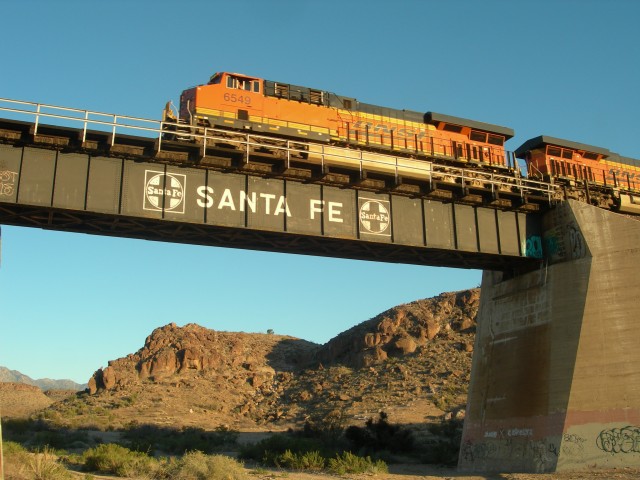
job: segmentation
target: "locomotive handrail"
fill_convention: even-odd
[[[82,142],[86,141],[89,126],[103,128],[111,134],[110,143],[114,145],[118,134],[124,135],[121,130],[132,130],[144,133],[157,140],[157,150],[162,150],[163,134],[172,134],[190,140],[201,141],[206,150],[208,144],[219,142],[237,145],[238,149],[247,151],[246,161],[249,162],[251,148],[267,148],[283,152],[289,167],[292,155],[302,156],[310,153],[308,147],[312,145],[319,150],[320,161],[323,168],[327,161],[327,157],[344,159],[349,162],[357,162],[361,177],[366,169],[378,166],[393,168],[396,179],[400,176],[401,169],[419,172],[431,181],[435,177],[450,177],[464,186],[471,182],[480,181],[492,189],[502,187],[517,188],[522,196],[527,193],[540,193],[548,197],[550,202],[558,195],[559,191],[556,185],[516,175],[512,176],[466,168],[441,165],[432,161],[420,159],[420,166],[406,164],[410,158],[387,154],[370,152],[307,142],[303,140],[283,140],[268,136],[245,132],[237,132],[212,128],[203,128],[190,125],[116,114],[9,99],[0,97],[0,111],[35,117],[34,121],[33,134],[37,134],[42,118],[54,119],[66,123],[82,123]],[[3,105],[3,103],[22,106],[24,108],[16,108]],[[285,146],[273,144],[276,141],[285,142]],[[306,149],[295,148],[298,145],[307,147]],[[505,152],[507,161],[510,152]],[[364,158],[370,155],[376,158]]]

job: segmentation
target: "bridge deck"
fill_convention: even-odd
[[[239,136],[219,131],[207,132],[201,143],[167,140],[162,134],[164,126],[133,126],[133,120],[123,126],[149,136],[130,135],[121,131],[123,125],[114,121],[97,122],[97,130],[89,130],[85,114],[80,128],[42,123],[39,115],[34,123],[0,118],[0,223],[87,233],[176,242],[414,264],[496,270],[535,269],[541,261],[540,212],[556,202],[553,186],[495,174],[474,177],[469,169],[443,168],[432,162],[406,163],[404,159],[378,153],[372,156],[351,150],[289,142],[284,145],[265,145],[263,139],[250,134]]]

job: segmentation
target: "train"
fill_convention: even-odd
[[[175,132],[188,132],[181,137],[174,132],[169,138],[203,142],[208,128],[227,135],[233,144],[233,138],[250,132],[254,137],[253,149],[306,162],[322,162],[332,166],[349,168],[366,161],[368,170],[379,173],[400,172],[404,178],[420,179],[430,175],[435,165],[444,172],[449,169],[463,169],[468,178],[488,178],[492,175],[516,179],[523,177],[555,185],[565,198],[575,199],[618,212],[640,215],[640,160],[622,156],[603,148],[544,135],[532,138],[511,152],[505,149],[505,143],[515,135],[511,128],[439,113],[396,109],[360,102],[356,98],[336,94],[325,90],[289,84],[231,72],[217,72],[204,84],[186,89],[181,94],[178,108],[168,102],[163,113],[163,123]],[[393,165],[382,159],[394,157]]]

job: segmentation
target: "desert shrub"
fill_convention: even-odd
[[[306,421],[302,430],[293,432],[294,434],[309,438],[315,438],[321,440],[327,447],[340,448],[339,441],[343,434],[347,420],[348,419],[343,409],[334,409],[332,411],[317,413],[313,415]]]
[[[35,420],[20,418],[22,419],[2,419],[2,429],[4,437],[7,438],[12,435],[17,436],[25,434],[36,429],[36,425],[41,424],[41,422]]]
[[[22,445],[16,442],[12,441],[4,441],[3,446],[3,453],[8,456],[15,455],[20,455],[28,453],[27,449]]]
[[[462,434],[463,421],[461,420],[452,418],[430,426],[429,430],[436,439],[427,446],[426,453],[421,460],[426,463],[436,463],[451,466],[457,464],[459,453]]]
[[[40,432],[49,428],[45,422],[41,420],[23,419],[2,419],[2,430],[4,439],[24,444],[33,436],[34,432]]]
[[[277,434],[263,440],[256,444],[243,446],[240,452],[240,458],[249,459],[261,462],[266,465],[295,470],[318,471],[327,469],[336,474],[355,473],[381,473],[387,471],[386,462],[379,460],[375,462],[369,457],[360,457],[350,452],[329,448],[317,439],[305,437],[298,432],[297,434]]]
[[[128,448],[115,444],[103,444],[85,451],[83,455],[84,466],[84,470],[105,473],[110,473],[125,477],[136,476],[152,476],[160,467],[159,462],[153,458],[143,453],[129,450]]]
[[[40,448],[47,446],[60,450],[71,448],[79,444],[85,446],[90,443],[89,435],[86,431],[63,429],[49,429],[36,432],[28,442],[28,445]]]
[[[277,466],[279,457],[288,451],[294,454],[299,454],[316,451],[322,453],[326,453],[326,449],[320,440],[313,438],[306,438],[298,435],[286,434],[277,434],[260,441],[255,444],[245,445],[240,448],[239,455],[241,459],[250,460],[261,462],[266,465]]]
[[[296,470],[319,471],[324,469],[326,461],[324,457],[317,451],[311,451],[297,454],[290,451],[291,450],[287,450],[282,454],[276,456],[274,464],[279,467]]]
[[[466,395],[467,390],[466,386],[452,384],[448,384],[441,387],[439,395],[433,397],[433,402],[435,406],[444,412],[451,410],[460,405],[460,395]]]
[[[50,447],[58,450],[71,448],[75,445],[81,443],[85,445],[90,442],[89,436],[86,431],[55,427],[40,419],[35,420],[27,419],[10,419],[2,422],[4,438],[8,440],[17,442],[29,447],[38,448]]]
[[[150,425],[133,425],[122,435],[130,449],[142,452],[151,453],[158,451],[174,454],[182,454],[188,451],[199,451],[205,453],[212,453],[218,451],[223,447],[236,445],[238,433],[228,429],[220,427],[214,431],[207,431],[203,429],[194,427],[174,428],[166,428]]]
[[[3,447],[4,471],[7,479],[8,478],[19,480],[26,479],[29,466],[29,453],[23,446],[18,443],[10,441],[5,441]]]
[[[386,451],[394,453],[408,453],[413,449],[414,441],[412,433],[408,430],[404,429],[399,426],[390,424],[387,420],[388,417],[386,413],[380,412],[378,421],[374,422],[372,418],[368,419],[364,428],[355,426],[348,427],[345,432],[345,437],[349,442],[352,449],[364,454],[371,454],[375,452]]]
[[[198,451],[188,452],[179,459],[172,461],[166,469],[165,474],[167,478],[179,480],[243,480],[248,478],[241,463],[229,457],[221,455],[207,455]]]
[[[5,442],[3,446],[4,466],[4,471],[6,479],[19,480],[65,480],[71,478],[71,473],[66,470],[52,450],[48,448],[32,453],[28,452],[24,447],[17,443],[13,442]]]
[[[385,458],[392,453],[414,453],[414,438],[410,431],[388,423],[386,414],[382,411],[378,420],[369,419],[364,427],[351,426],[345,430],[337,428],[332,424],[325,428],[320,421],[310,421],[306,423],[303,430],[274,435],[255,444],[242,446],[240,450],[240,458],[261,462],[265,465],[296,469],[316,469],[322,458],[326,466],[326,459],[348,451],[364,455],[373,455],[377,458]]]
[[[381,460],[372,461],[370,457],[362,457],[355,455],[350,452],[344,452],[340,455],[338,455],[334,458],[329,459],[328,464],[328,469],[333,473],[338,475],[353,474],[359,474],[364,473],[369,474],[388,473],[388,468],[385,462]]]
[[[45,447],[42,451],[39,451],[30,455],[29,460],[28,478],[35,480],[61,480],[70,479],[72,475],[59,461],[56,456],[49,448]]]

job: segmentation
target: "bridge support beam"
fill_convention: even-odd
[[[459,461],[460,471],[556,472],[594,468],[640,467],[640,221],[570,200],[544,217],[542,244],[550,264],[546,268],[507,280],[501,273],[484,272],[481,299],[469,395]]]

